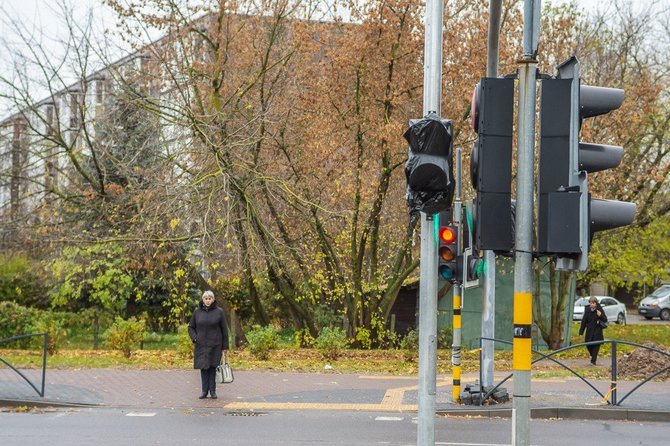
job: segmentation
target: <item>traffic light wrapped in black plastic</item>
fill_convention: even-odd
[[[407,202],[410,214],[425,212],[429,214],[434,214],[449,208],[452,204],[454,192],[453,160],[453,127],[451,121],[442,119],[434,113],[430,113],[420,120],[412,122],[404,137],[409,142],[409,152],[405,170],[407,182]]]

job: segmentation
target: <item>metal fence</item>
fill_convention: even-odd
[[[628,345],[656,352],[669,358],[670,360],[670,354],[662,350],[639,344],[626,341],[612,340],[604,340],[577,344],[552,351],[547,354],[534,349],[531,351],[540,356],[532,361],[533,364],[546,359],[550,360],[564,368],[584,382],[606,401],[609,405],[619,406],[633,393],[643,385],[658,376],[670,369],[670,366],[665,367],[647,377],[640,382],[620,399],[618,399],[617,390],[618,375],[617,372],[617,345]],[[562,362],[554,356],[560,353],[576,348],[592,345],[602,345],[605,344],[611,344],[611,377],[609,391],[605,394],[601,393],[592,383],[578,372]],[[480,340],[480,384],[483,383],[483,376],[482,365],[483,361],[482,350],[482,345],[484,341],[494,342],[512,345],[511,341],[483,337],[478,339]],[[513,377],[513,373],[511,373],[481,397],[479,401],[480,405],[508,380]]]
[[[41,385],[39,389],[34,383],[19,370],[0,356],[0,361],[6,365],[15,372],[33,388],[37,392],[40,397],[44,397],[45,391],[46,360],[47,356],[48,333],[39,333],[37,334],[28,334],[16,336],[0,340],[0,345],[23,339],[32,337],[43,336],[42,363]]]

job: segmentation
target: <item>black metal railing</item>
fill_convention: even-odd
[[[40,389],[32,383],[33,382],[20,371],[0,356],[0,361],[6,365],[15,372],[22,378],[37,392],[40,397],[44,397],[45,391],[46,360],[47,356],[48,333],[39,333],[37,334],[28,334],[16,336],[0,340],[0,345],[19,340],[31,337],[43,336],[42,365],[42,376]]]
[[[666,366],[643,380],[627,393],[619,400],[617,396],[617,384],[618,380],[617,363],[617,345],[619,344],[632,346],[645,349],[659,353],[670,358],[670,354],[664,351],[651,347],[626,341],[612,340],[604,340],[577,344],[552,351],[548,354],[532,349],[532,352],[540,356],[532,361],[533,364],[545,359],[549,359],[567,370],[580,379],[591,388],[610,405],[620,406],[626,398],[643,385],[658,376],[670,369],[670,366]],[[602,393],[582,375],[553,356],[572,349],[592,345],[601,345],[604,344],[611,344],[611,377],[609,391],[605,394]],[[484,341],[498,342],[503,344],[512,345],[513,343],[509,341],[492,338],[483,337],[479,338],[480,348],[480,385],[483,385],[483,373],[482,369],[483,355],[482,345]],[[488,398],[503,384],[508,380],[513,377],[513,373],[511,373],[479,399],[480,406]]]

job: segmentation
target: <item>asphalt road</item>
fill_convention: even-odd
[[[629,324],[652,325],[670,325],[670,321],[664,321],[656,317],[648,320],[636,313],[628,312],[627,323]]]
[[[364,446],[374,445],[405,446],[416,444],[416,413],[387,413],[330,411],[279,411],[260,413],[236,413],[202,409],[197,411],[161,410],[134,411],[115,409],[59,409],[26,413],[0,412],[0,446],[46,446],[189,445],[283,446],[310,445],[329,446],[333,445]],[[668,444],[668,423],[605,421],[560,420],[538,420],[531,423],[531,444],[539,446],[562,446],[570,444],[659,446]],[[437,417],[436,423],[435,445],[470,446],[494,446],[511,444],[511,419],[469,418],[453,418]]]

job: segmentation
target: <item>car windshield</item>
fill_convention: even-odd
[[[581,297],[583,298],[579,298],[576,302],[575,300],[575,306],[584,306],[588,305],[588,298]]]
[[[670,285],[665,285],[657,289],[651,294],[650,293],[649,297],[658,298],[663,297],[670,292]]]

